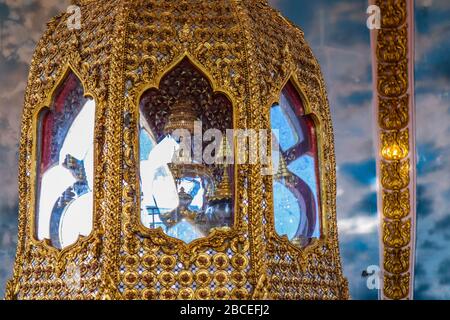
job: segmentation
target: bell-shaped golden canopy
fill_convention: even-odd
[[[338,245],[335,203],[336,184],[333,133],[325,86],[318,63],[300,30],[262,0],[73,0],[74,4],[80,6],[80,29],[74,28],[66,22],[74,17],[67,12],[53,18],[38,45],[32,62],[25,102],[20,150],[20,213],[19,240],[15,270],[7,290],[7,299],[72,299],[79,298],[102,299],[263,299],[340,299],[348,297],[347,283],[342,273]],[[270,129],[270,107],[279,100],[282,89],[290,81],[305,105],[305,112],[316,120],[320,161],[320,178],[321,237],[304,248],[297,247],[285,237],[280,237],[274,230],[272,177],[262,174],[262,163],[235,165],[234,188],[220,188],[227,196],[234,190],[234,225],[230,228],[219,228],[206,237],[187,243],[166,235],[161,228],[149,230],[140,222],[139,147],[139,105],[142,94],[151,88],[160,88],[165,75],[186,59],[208,80],[212,90],[226,96],[233,106],[233,129]],[[39,154],[39,115],[41,110],[58,106],[54,99],[62,89],[68,74],[76,75],[82,84],[85,94],[96,102],[95,114],[92,233],[66,248],[57,249],[47,240],[40,241],[35,235],[36,191]],[[231,183],[225,174],[223,184]]]

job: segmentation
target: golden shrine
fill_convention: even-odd
[[[6,299],[348,299],[348,288],[341,268],[336,220],[336,179],[333,131],[325,87],[319,65],[301,31],[263,0],[91,0],[72,1],[82,9],[81,29],[68,29],[66,12],[52,19],[34,54],[25,101],[20,148],[20,170],[19,240],[13,277],[8,284]],[[257,132],[276,130],[267,143],[279,146],[278,157],[271,156],[268,164],[259,161],[206,161],[200,156],[191,161],[182,161],[208,146],[206,136],[225,134],[230,129]],[[216,139],[214,158],[245,159],[245,149],[263,149],[263,143],[249,134],[242,140],[228,134],[226,138]],[[204,136],[196,147],[179,152],[180,145],[196,138],[199,134]],[[264,174],[271,167],[275,174]]]

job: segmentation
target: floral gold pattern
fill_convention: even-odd
[[[403,249],[395,248],[388,248],[386,251],[386,256],[389,256],[389,259],[385,259],[384,266],[385,270],[391,273],[396,274],[401,274],[407,272],[409,269],[409,262],[410,248]]]
[[[392,99],[384,98],[379,101],[379,123],[380,127],[384,130],[399,130],[405,128],[409,123],[409,94],[399,99],[394,98]]]
[[[382,185],[385,189],[392,190],[400,190],[405,188],[409,185],[410,181],[410,162],[408,158],[407,160],[401,161],[397,160],[392,162],[384,161],[381,162],[381,181]]]
[[[64,13],[54,18],[38,45],[32,61],[23,115],[19,171],[19,238],[13,278],[9,281],[6,299],[255,299],[348,299],[348,285],[341,268],[336,219],[336,177],[333,130],[324,81],[317,61],[304,38],[303,32],[270,7],[265,0],[97,0],[74,0],[82,9],[82,30],[68,30],[65,22],[69,15]],[[187,60],[210,81],[213,91],[225,94],[232,104],[234,128],[270,129],[270,108],[290,79],[304,100],[307,111],[317,120],[321,174],[322,237],[302,250],[277,235],[274,228],[272,178],[261,175],[262,164],[235,165],[235,221],[231,229],[214,231],[208,236],[188,244],[168,236],[160,229],[147,229],[140,223],[139,156],[138,144],[139,103],[142,93],[151,88],[159,89],[161,80],[183,60]],[[93,233],[62,252],[34,239],[32,231],[34,211],[30,204],[35,195],[35,159],[32,151],[36,144],[34,132],[35,115],[40,106],[46,106],[68,70],[72,70],[82,82],[86,93],[96,100],[94,211]],[[79,284],[73,285],[72,264],[83,268]]]
[[[410,200],[409,189],[406,189],[402,191],[395,191],[391,192],[383,191],[383,197],[382,202],[383,212],[384,216],[390,219],[400,219],[404,218],[408,216],[410,211]]]
[[[405,221],[397,220],[386,220],[383,224],[383,228],[384,232],[383,236],[383,240],[386,246],[396,248],[400,248],[404,247],[409,244],[410,240],[411,224],[410,220]]]
[[[409,293],[409,288],[410,276],[409,272],[404,274],[398,274],[386,275],[384,282],[385,282],[384,287],[384,293],[390,298],[396,300],[403,299],[407,297]]]
[[[402,131],[393,131],[383,132],[381,135],[382,147],[381,152],[384,159],[389,160],[400,160],[405,158],[408,156],[409,148],[409,130],[404,130]]]
[[[412,122],[413,114],[413,96],[411,66],[414,61],[411,47],[413,30],[413,0],[377,0],[373,3],[380,7],[382,16],[381,30],[373,31],[375,42],[374,48],[376,65],[374,69],[378,96],[376,109],[378,114],[379,140],[379,177],[382,187],[379,193],[381,207],[381,230],[382,244],[380,248],[383,267],[383,278],[382,299],[412,299],[412,274],[414,259],[415,186],[415,157],[413,126]]]

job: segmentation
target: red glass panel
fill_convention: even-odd
[[[321,228],[320,223],[320,186],[317,135],[315,123],[311,115],[307,115],[303,102],[295,87],[289,82],[283,90],[280,104],[273,107],[281,109],[282,113],[278,112],[272,112],[272,129],[284,130],[284,135],[279,138],[286,139],[286,128],[276,128],[281,122],[278,118],[282,117],[286,118],[285,123],[291,123],[289,135],[300,137],[286,150],[281,149],[280,157],[282,157],[284,174],[275,175],[274,209],[275,219],[275,226],[279,234],[288,236],[292,241],[300,246],[307,245],[311,239],[320,237]],[[284,141],[279,141],[281,146]]]
[[[40,166],[40,173],[44,172],[53,165],[58,162],[59,152],[62,146],[65,137],[73,121],[87,100],[84,96],[82,85],[74,74],[70,73],[56,94],[52,108],[43,112],[41,120],[41,143]]]
[[[93,132],[95,113],[95,103],[84,96],[83,87],[81,83],[73,73],[69,73],[54,95],[52,105],[40,112],[38,126],[38,140],[36,210],[36,232],[38,240],[49,239],[54,247],[61,248],[80,235],[87,235],[87,231],[82,228],[84,214],[92,215],[92,208],[90,204],[92,198]],[[76,213],[76,216],[71,216],[71,210],[79,210],[80,208],[87,209],[87,213],[82,212]],[[63,221],[66,217],[71,222],[63,227]],[[71,240],[66,236],[72,232]]]

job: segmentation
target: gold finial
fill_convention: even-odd
[[[179,37],[182,42],[187,42],[189,41],[189,37],[191,32],[191,28],[190,28],[189,24],[185,23],[183,27],[179,32]]]
[[[188,100],[179,100],[174,103],[170,110],[171,112],[169,116],[168,120],[164,128],[164,133],[169,134],[178,129],[184,129],[188,130],[191,134],[195,134],[194,133],[195,122],[198,121],[198,117],[195,111],[194,106],[192,102]]]
[[[286,180],[290,180],[292,177],[292,175],[287,166],[286,161],[283,155],[280,155],[279,166],[278,171],[275,175],[275,179],[278,180],[282,180],[282,179]]]
[[[222,139],[219,150],[218,151],[216,155],[217,164],[218,163],[223,163],[227,161],[228,157],[232,156],[232,151],[231,147],[228,142],[228,140],[226,136],[225,135]]]
[[[218,200],[231,199],[232,197],[232,192],[230,186],[230,181],[228,171],[228,166],[224,166],[224,172],[220,184],[219,184],[215,193],[210,199],[211,200]]]
[[[228,156],[232,155],[232,151],[227,139],[225,135],[222,139],[220,147],[216,155],[216,163],[225,163],[223,172],[222,179],[216,190],[210,200],[217,200],[232,199],[232,192],[230,186],[230,181],[228,171],[228,164],[226,163]]]

